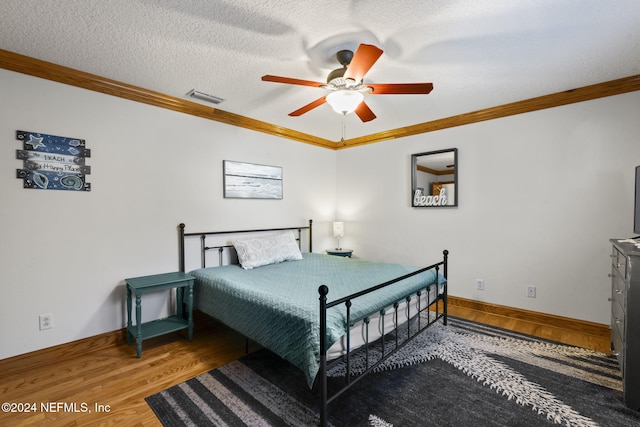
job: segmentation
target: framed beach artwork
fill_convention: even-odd
[[[282,167],[264,165],[224,160],[223,163],[223,174],[224,198],[278,199],[283,199],[282,177],[283,179]]]

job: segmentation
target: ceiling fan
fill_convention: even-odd
[[[355,53],[350,50],[341,50],[336,54],[336,58],[343,67],[334,70],[329,73],[326,84],[307,80],[268,75],[262,76],[262,81],[308,86],[328,89],[330,93],[290,113],[289,116],[299,116],[325,103],[329,103],[336,112],[343,114],[354,112],[364,123],[372,120],[377,117],[364,101],[364,94],[378,95],[391,94],[429,94],[433,88],[433,83],[400,83],[378,84],[363,84],[363,78],[382,54],[382,50],[375,46],[361,43]]]

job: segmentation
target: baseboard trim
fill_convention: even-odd
[[[2,367],[13,371],[28,370],[40,366],[46,365],[51,363],[52,358],[59,360],[73,357],[102,349],[127,344],[127,339],[126,328],[115,330],[46,348],[41,349],[0,360]],[[198,310],[194,310],[193,313],[196,329],[210,318],[205,314]]]
[[[577,332],[593,336],[605,338],[610,337],[610,332],[609,325],[592,322],[533,311],[505,306],[478,301],[454,296],[448,296],[448,304],[451,306],[458,306],[478,311],[539,324]]]
[[[56,359],[67,358],[113,346],[123,345],[127,341],[125,328],[93,336],[15,356],[1,360],[3,368],[14,370],[31,369],[38,366],[49,364],[54,353]],[[609,326],[607,325],[543,313],[493,304],[449,295],[447,303],[451,306],[457,306],[501,316],[578,332],[597,337],[606,338],[610,336]],[[198,310],[194,310],[194,321],[197,326],[206,322],[209,317]]]
[[[3,368],[13,372],[23,370],[28,370],[45,365],[50,364],[52,359],[58,360],[69,358],[90,352],[122,344],[126,341],[125,329],[121,329],[112,331],[62,344],[18,355],[1,360]]]

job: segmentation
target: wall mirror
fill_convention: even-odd
[[[458,205],[458,163],[457,148],[443,150],[419,153],[412,155],[412,165],[411,174],[412,184],[411,205],[414,207],[450,207]]]

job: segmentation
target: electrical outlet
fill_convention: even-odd
[[[482,279],[476,279],[476,289],[479,290],[484,290],[484,280]]]
[[[528,286],[527,289],[527,297],[534,298],[536,298],[536,287],[534,286]]]
[[[44,314],[39,316],[39,328],[40,330],[44,330],[53,328],[53,314]]]

